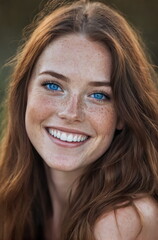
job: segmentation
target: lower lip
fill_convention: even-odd
[[[59,139],[54,137],[46,130],[51,140],[56,144],[63,147],[72,148],[78,147],[86,143],[89,139],[88,137],[86,140],[85,140],[81,142],[71,142],[63,141]]]

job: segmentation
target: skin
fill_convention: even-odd
[[[102,216],[96,224],[95,229],[95,236],[96,240],[157,240],[158,238],[158,206],[156,201],[149,197],[141,196],[141,198],[134,201],[134,205],[135,205],[137,209],[137,213],[134,208],[130,206],[125,208],[121,208],[117,210],[115,211],[117,212],[112,211],[106,215]]]
[[[35,148],[44,160],[53,207],[53,218],[48,222],[46,232],[46,239],[51,240],[51,235],[55,240],[59,239],[61,221],[67,201],[69,191],[77,177],[83,172],[86,166],[95,161],[107,150],[111,143],[116,129],[122,129],[123,125],[116,114],[116,110],[114,106],[112,91],[110,85],[110,80],[112,69],[112,61],[109,49],[97,42],[93,42],[82,35],[76,35],[70,34],[51,42],[44,50],[40,56],[33,70],[28,89],[28,95],[25,121],[26,129],[29,138]],[[120,240],[118,239],[135,240],[142,227],[137,213],[130,207],[117,211],[117,222],[113,211],[99,219],[95,227],[95,236],[97,240]],[[143,236],[136,239],[141,240],[156,240],[157,232],[156,224],[148,224],[148,218],[150,218],[150,223],[154,222],[158,223],[158,216],[156,203],[147,198],[144,205],[144,200],[141,200],[136,203],[143,220]],[[85,141],[77,143],[73,142],[62,141],[51,136],[49,132],[56,129],[66,133],[88,137]],[[75,190],[75,184],[72,189]],[[121,228],[118,232],[118,226]],[[154,234],[152,238],[149,237]],[[152,211],[147,210],[152,209]]]
[[[39,58],[31,78],[28,93],[28,100],[26,114],[26,130],[31,141],[43,159],[50,168],[56,169],[62,171],[72,171],[83,168],[100,157],[108,148],[111,142],[116,129],[121,127],[117,119],[116,112],[114,106],[110,84],[111,68],[111,56],[108,49],[95,42],[90,41],[81,35],[69,35],[52,42],[43,52]],[[79,146],[70,146],[73,144],[60,145],[60,142],[55,142],[54,138],[50,138],[50,136],[46,130],[47,128],[56,129],[66,128],[65,132],[74,132],[81,131],[86,136],[90,138]],[[53,91],[46,88],[46,86],[42,86],[46,82],[56,82],[62,89],[58,91]],[[104,91],[111,99],[105,97],[104,101],[99,101],[91,95],[99,91]],[[67,81],[50,75],[47,71],[52,71],[63,75],[68,79]],[[105,83],[105,86],[98,87],[95,82]],[[97,86],[90,86],[94,84]]]
[[[113,138],[115,130],[122,128],[122,124],[118,119],[114,105],[110,83],[110,79],[112,68],[111,54],[107,48],[99,43],[88,40],[85,36],[71,34],[58,39],[50,43],[44,50],[40,56],[33,70],[28,89],[28,96],[25,122],[28,136],[35,148],[41,156],[46,164],[46,170],[48,177],[48,182],[54,210],[54,213],[51,225],[52,233],[54,237],[60,225],[61,217],[63,213],[70,187],[74,181],[83,171],[86,166],[100,157],[108,148]],[[83,135],[88,136],[88,140],[80,144],[57,141],[48,133],[48,128],[63,130],[74,134],[80,131]],[[59,85],[58,91],[53,91],[47,88],[53,86],[49,84],[55,83]],[[98,100],[94,94],[104,92],[101,96],[102,100]],[[64,76],[65,78],[55,75],[52,76],[52,71]]]

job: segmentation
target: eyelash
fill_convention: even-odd
[[[109,95],[110,94],[108,94],[103,91],[97,91],[99,92],[94,92],[89,95],[90,96],[96,94],[101,94],[104,98],[105,99],[101,99],[93,98],[97,101],[102,102],[104,102],[112,99],[111,98]]]
[[[62,88],[58,83],[54,82],[45,82],[41,84],[43,85],[41,86],[44,86],[47,90],[55,92],[62,91],[63,91]],[[59,89],[60,87],[60,90],[54,89],[49,88],[48,85],[56,85]]]
[[[46,81],[47,82],[42,83],[42,87],[43,85],[48,91],[59,92],[63,92],[62,88],[58,83],[54,82],[50,82]],[[111,99],[111,97],[106,92],[102,91],[97,91],[92,93],[88,96],[91,96],[97,94],[101,94],[103,97],[103,99],[99,99],[92,97],[90,97],[96,100],[96,101],[101,102],[110,101]],[[48,87],[48,85],[54,85],[58,87],[59,89],[60,87],[60,90],[54,89],[50,89],[52,88]]]

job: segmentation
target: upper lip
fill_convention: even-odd
[[[91,136],[85,132],[74,129],[67,128],[63,127],[53,126],[49,126],[46,128],[48,128],[61,131],[69,133],[78,134],[82,135]]]

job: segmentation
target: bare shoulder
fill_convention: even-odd
[[[158,204],[152,199],[148,197],[149,198],[143,198],[134,201],[134,205],[136,206],[137,210],[134,207],[130,206],[123,208],[121,208],[115,211],[116,212],[112,211],[105,215],[100,218],[97,222],[95,226],[94,231],[95,239],[98,240],[154,240],[158,240]]]
[[[158,203],[153,199],[149,197],[145,197],[147,198],[144,198],[134,201],[134,203],[138,210],[139,214],[141,218],[142,226],[142,230],[140,236],[141,237],[137,239],[140,240],[158,240]]]

